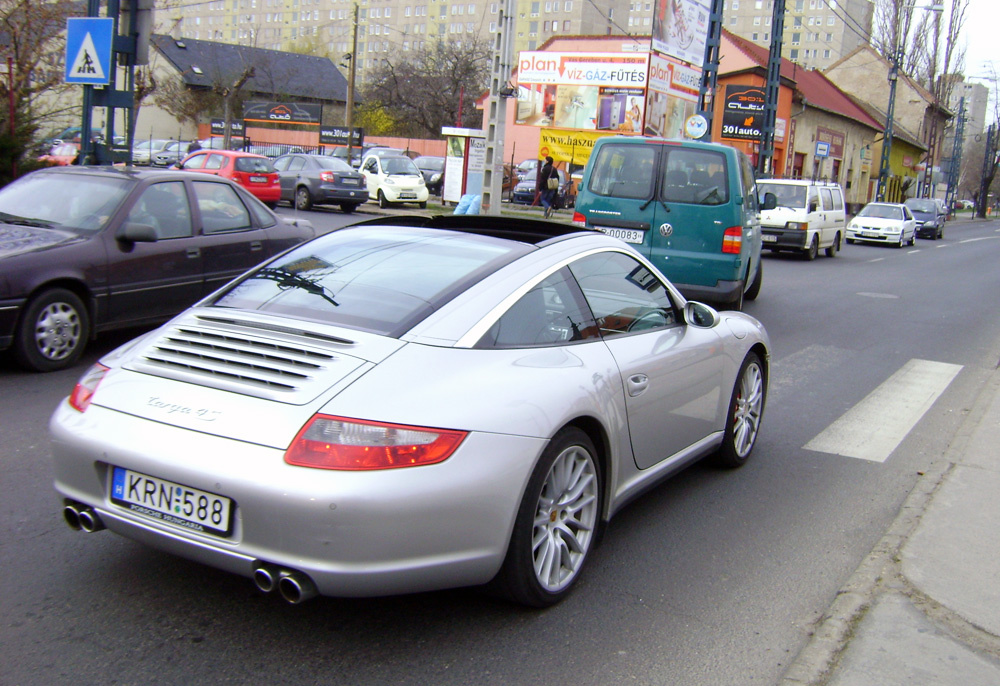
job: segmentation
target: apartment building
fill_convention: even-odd
[[[824,69],[859,46],[867,43],[872,28],[873,4],[870,0],[786,0],[782,57],[805,67]],[[775,0],[726,0],[724,4],[724,28],[756,44],[769,47],[772,36],[772,18]]]

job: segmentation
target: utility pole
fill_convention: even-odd
[[[513,56],[513,0],[504,0],[501,5],[493,47],[490,81],[490,91],[487,103],[487,121],[485,161],[482,207],[487,214],[497,216],[501,214],[504,146],[507,106],[507,99],[516,96],[516,91],[509,85]]]
[[[893,48],[892,63],[888,78],[890,85],[890,90],[883,138],[876,196],[877,201],[885,201],[886,191],[890,169],[890,159],[893,136],[894,110],[900,58],[900,51],[898,45],[898,34]]]
[[[353,10],[353,29],[352,48],[350,57],[348,87],[345,117],[345,127],[347,130],[348,141],[347,146],[347,160],[348,164],[353,164],[353,144],[354,140],[353,119],[357,55],[358,24],[359,12],[359,6],[355,2]]]
[[[960,104],[954,136],[953,148],[950,163],[948,183],[946,194],[946,204],[949,214],[953,210],[959,183],[961,160],[963,152],[965,115],[965,98],[961,97]]]
[[[988,195],[990,183],[994,177],[993,167],[996,165],[996,159],[997,151],[995,147],[994,139],[997,134],[995,125],[991,124],[988,128],[982,173],[982,177],[976,211],[976,215],[981,218],[985,218],[989,200]]]
[[[772,172],[774,149],[774,137],[778,100],[780,92],[780,75],[781,57],[783,42],[783,25],[785,10],[785,0],[774,0],[772,19],[772,28],[765,94],[765,104],[764,119],[759,146],[759,150],[756,170],[759,177]]]

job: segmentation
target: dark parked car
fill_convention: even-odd
[[[309,210],[313,205],[338,204],[344,213],[353,212],[359,204],[367,201],[368,197],[364,177],[343,160],[336,157],[310,154],[290,154],[275,159],[274,164],[280,177],[281,191],[281,200],[289,202],[299,210]]]
[[[515,185],[511,202],[530,205],[534,202],[536,191],[536,177],[538,170],[534,169],[530,171]],[[556,197],[555,208],[560,209],[573,206],[575,198],[572,181],[564,170],[557,170],[560,181],[560,186]]]
[[[936,200],[932,199],[911,198],[904,201],[905,206],[909,208],[916,222],[916,237],[921,238],[928,238],[933,240],[942,239],[946,215],[941,214],[940,205]]]
[[[425,182],[429,192],[435,195],[441,195],[443,186],[445,170],[445,158],[436,156],[421,156],[414,159],[414,163],[424,176]]]
[[[36,171],[0,189],[0,351],[11,347],[18,362],[29,369],[51,372],[74,364],[93,334],[120,328],[157,323],[166,320],[253,266],[315,235],[310,222],[280,218],[242,188],[225,179],[206,175],[131,168],[68,167]]]
[[[162,149],[152,154],[150,162],[153,166],[168,167],[175,164],[187,155],[190,143],[186,141],[171,140]]]

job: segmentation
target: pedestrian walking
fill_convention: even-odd
[[[538,186],[541,193],[541,203],[544,208],[544,217],[549,218],[551,214],[558,191],[559,183],[558,171],[554,167],[554,160],[551,156],[545,157],[545,163],[538,172]]]

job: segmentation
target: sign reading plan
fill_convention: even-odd
[[[107,85],[110,81],[112,71],[111,60],[114,20],[110,18],[67,18],[65,65],[66,63],[65,82],[70,83],[88,85]]]

